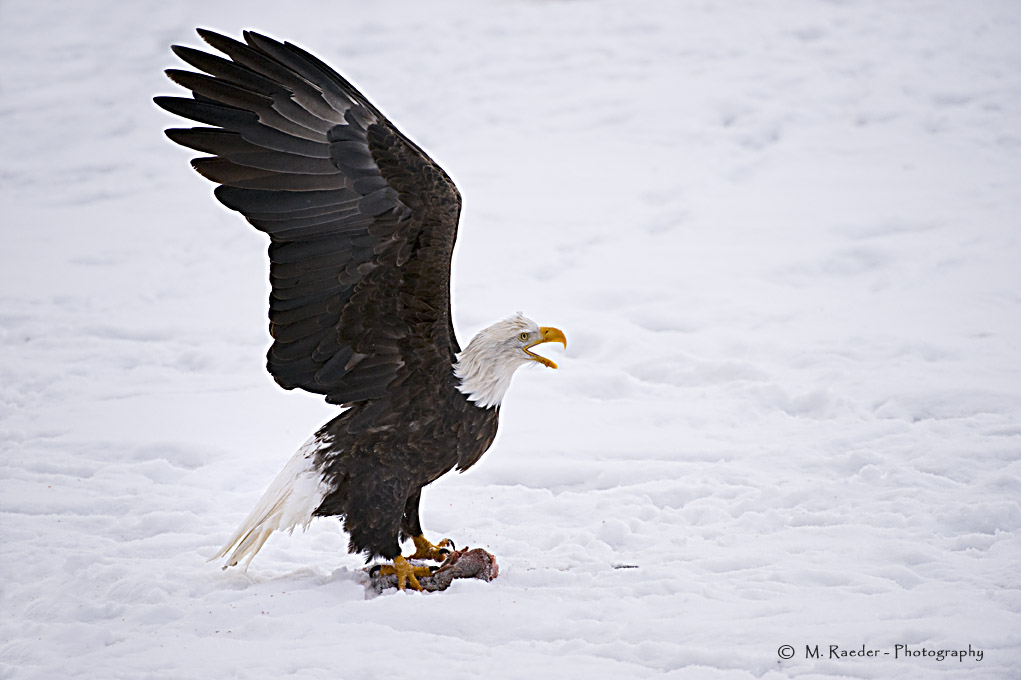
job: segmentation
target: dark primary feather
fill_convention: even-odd
[[[301,48],[246,31],[243,43],[202,29],[198,34],[227,58],[176,45],[173,52],[201,73],[170,69],[169,78],[192,91],[192,98],[158,97],[155,102],[168,111],[211,127],[167,130],[171,140],[212,156],[193,160],[195,170],[220,185],[214,194],[224,205],[243,214],[258,229],[270,235],[270,328],[274,342],[268,354],[268,369],[280,385],[326,395],[330,403],[347,404],[368,400],[386,400],[388,407],[375,413],[400,414],[409,390],[393,391],[391,385],[417,383],[419,392],[439,395],[452,387],[451,364],[458,349],[450,318],[449,270],[460,207],[460,196],[447,174],[394,126],[344,78]]]

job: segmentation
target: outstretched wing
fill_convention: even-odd
[[[270,332],[274,340],[268,355],[268,370],[280,385],[326,395],[327,402],[344,404],[383,399],[399,413],[400,401],[409,399],[408,381],[426,381],[418,387],[443,389],[451,383],[451,364],[458,349],[451,322],[449,285],[450,262],[461,204],[459,192],[444,171],[399,131],[343,77],[301,48],[246,31],[243,43],[202,29],[199,35],[228,58],[180,46],[171,48],[180,58],[203,73],[168,69],[169,78],[192,91],[193,98],[157,97],[155,103],[173,113],[209,126],[165,131],[174,142],[213,155],[193,160],[194,169],[219,185],[214,194],[224,205],[243,214],[254,227],[270,235]]]

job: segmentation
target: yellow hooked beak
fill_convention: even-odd
[[[523,348],[525,352],[533,360],[549,368],[556,369],[557,367],[556,363],[546,358],[531,352],[531,348],[544,343],[553,342],[561,342],[566,350],[567,345],[566,338],[562,331],[553,327],[540,327],[539,331],[540,335],[539,339],[527,345]]]

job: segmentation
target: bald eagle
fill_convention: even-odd
[[[416,577],[424,573],[407,559],[440,560],[452,544],[447,538],[434,544],[424,537],[418,513],[422,488],[455,468],[461,472],[474,465],[495,440],[501,403],[517,368],[536,363],[556,369],[554,362],[533,352],[537,344],[566,341],[564,333],[516,314],[479,332],[463,351],[457,342],[451,320],[449,277],[461,205],[460,194],[449,176],[342,76],[305,50],[252,32],[243,33],[244,43],[200,28],[199,35],[225,57],[174,45],[176,55],[200,72],[168,69],[170,79],[191,91],[192,97],[155,97],[160,108],[205,126],[165,130],[171,141],[209,155],[191,161],[201,175],[218,184],[214,196],[269,236],[270,279],[268,371],[283,389],[304,389],[344,408],[339,415],[319,429],[288,462],[235,533],[212,559],[225,558],[224,566],[248,565],[274,531],[306,527],[315,516],[336,516],[342,520],[351,552],[389,561],[400,588],[420,588]],[[401,541],[411,538],[416,550],[407,558],[401,555]]]

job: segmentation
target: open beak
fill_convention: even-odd
[[[557,328],[549,327],[540,327],[540,339],[524,347],[524,351],[533,360],[549,368],[556,369],[557,367],[556,363],[531,351],[531,348],[544,343],[553,342],[561,342],[566,350],[567,345],[566,338],[563,332]]]

